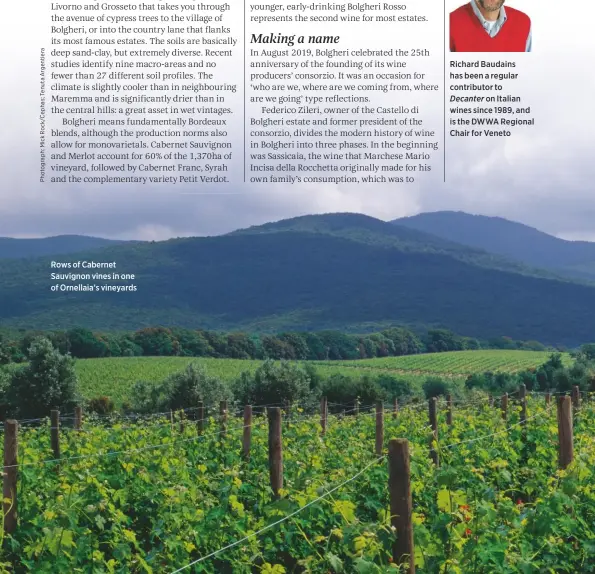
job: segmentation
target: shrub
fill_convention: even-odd
[[[572,385],[578,385],[582,391],[586,391],[590,389],[590,385],[591,375],[590,371],[586,363],[581,361],[577,361],[568,369],[568,373],[572,382]]]
[[[318,400],[322,394],[323,378],[318,371],[315,366],[310,363],[302,363],[302,366],[309,380],[309,394],[314,400]]]
[[[552,377],[555,388],[560,392],[567,392],[572,389],[573,383],[572,379],[567,369],[560,368],[553,371]]]
[[[481,390],[499,395],[508,392],[512,392],[517,390],[520,383],[520,377],[527,384],[527,388],[532,388],[536,384],[534,375],[529,372],[525,372],[519,375],[518,379],[514,376],[507,373],[500,373],[484,372],[484,373],[471,375],[466,379],[464,387],[468,390]]]
[[[478,389],[481,390],[486,390],[489,388],[490,384],[488,373],[478,374],[480,373],[475,373],[468,376],[465,382],[465,388],[468,390]]]
[[[423,387],[424,394],[427,399],[440,396],[444,396],[450,393],[451,387],[450,383],[438,377],[430,377],[424,382]]]
[[[0,415],[3,421],[7,417],[9,410],[8,396],[10,381],[10,377],[8,371],[0,367]]]
[[[191,363],[182,371],[171,375],[162,382],[162,394],[165,398],[165,409],[160,410],[172,409],[176,410],[196,406],[200,400],[206,405],[217,405],[220,401],[231,399],[231,393],[227,385],[219,378],[209,375],[203,365],[196,363]]]
[[[162,385],[159,383],[155,383],[142,380],[138,380],[133,385],[131,391],[131,411],[142,413],[163,412],[166,399],[162,393]]]
[[[73,410],[78,402],[77,385],[77,380],[72,357],[60,353],[47,338],[37,338],[31,345],[28,351],[29,364],[13,372],[10,382],[8,392],[9,403],[12,411],[21,418],[31,418],[48,416],[51,409],[56,408],[69,412]]]
[[[304,402],[308,399],[314,403],[314,398],[310,394],[311,379],[305,368],[300,365],[283,361],[276,363],[267,359],[254,373],[244,372],[236,382],[234,392],[236,399],[242,404],[262,405],[283,404],[288,401],[292,403]]]
[[[329,410],[338,412],[344,409],[349,410],[349,406],[354,404],[357,399],[363,405],[372,405],[378,400],[384,399],[385,395],[384,391],[373,379],[366,375],[359,379],[355,379],[341,374],[332,374],[324,383],[322,389],[322,393],[327,399],[329,403],[335,403],[335,405],[330,405]]]
[[[145,381],[137,381],[132,387],[132,408],[138,412],[162,412],[168,410],[175,410],[194,407],[201,401],[208,405],[215,405],[221,401],[231,398],[231,393],[228,387],[219,379],[209,375],[203,365],[191,363],[183,371],[170,375],[160,383],[153,383]]]
[[[105,396],[101,396],[90,399],[87,405],[87,408],[90,412],[102,415],[110,414],[114,411],[115,407],[114,403],[109,397]]]
[[[532,391],[537,389],[539,385],[535,373],[528,371],[523,371],[518,374],[518,383],[526,386],[527,390]]]
[[[385,392],[386,398],[390,400],[396,399],[410,399],[415,393],[414,387],[410,381],[405,379],[400,379],[388,374],[383,374],[378,376],[376,380],[378,384]]]

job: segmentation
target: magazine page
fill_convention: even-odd
[[[242,0],[38,0],[2,4],[0,180],[0,408],[3,424],[3,518],[0,524],[0,573],[35,573],[408,574],[593,572],[595,390],[595,236],[593,184],[595,46],[586,1],[567,5],[516,0],[372,1]]]

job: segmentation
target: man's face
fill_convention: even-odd
[[[485,11],[490,12],[499,11],[504,4],[505,0],[478,0],[478,2]]]

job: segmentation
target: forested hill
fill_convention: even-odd
[[[447,327],[467,336],[486,338],[505,335],[518,339],[538,339],[545,343],[574,345],[591,340],[595,313],[595,287],[549,278],[543,273],[428,234],[360,215],[332,214],[297,218],[216,237],[177,239],[153,243],[122,244],[102,249],[101,259],[116,261],[120,272],[135,273],[136,293],[51,293],[49,259],[4,261],[0,287],[0,319],[3,324],[34,328],[64,328],[79,325],[95,329],[135,329],[155,324],[211,329],[263,331],[327,329],[332,328],[359,332],[401,324]],[[59,258],[63,261],[83,259],[84,253]]]
[[[414,230],[433,234],[446,240],[487,251],[496,255],[503,256],[527,265],[548,269],[558,274],[595,281],[595,243],[583,241],[568,241],[550,235],[528,226],[498,217],[490,217],[451,211],[424,213],[411,217],[398,219],[393,222],[401,228],[404,226]]]
[[[379,247],[395,248],[404,252],[431,253],[445,255],[480,266],[542,277],[555,277],[555,275],[536,267],[531,267],[481,249],[464,245],[426,232],[399,225],[390,226],[384,221],[366,215],[349,213],[335,213],[317,216],[303,216],[234,231],[231,235],[264,234],[294,232],[340,237],[353,241]]]

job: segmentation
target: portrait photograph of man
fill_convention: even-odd
[[[450,13],[450,52],[532,52],[532,25],[529,16],[523,12],[508,5],[505,0],[471,0]]]

